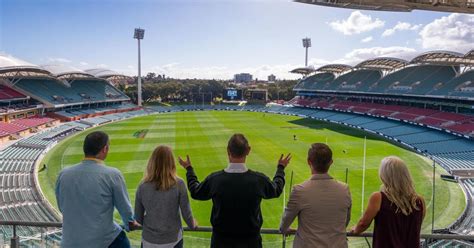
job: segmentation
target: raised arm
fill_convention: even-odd
[[[210,181],[209,177],[204,180],[203,182],[199,182],[199,181],[195,173],[193,168],[191,166],[186,168],[187,172],[186,174],[188,189],[190,193],[192,198],[198,200],[208,200],[212,198],[212,195]]]
[[[380,192],[376,192],[371,195],[371,196],[366,210],[356,226],[352,229],[351,233],[359,234],[363,232],[369,228],[373,220],[379,211],[381,206],[382,197]]]
[[[283,190],[285,183],[285,174],[284,170],[289,163],[291,159],[291,154],[289,154],[285,157],[284,158],[282,153],[278,162],[277,170],[273,179],[274,180],[271,180],[267,177],[265,175],[264,180],[264,185],[262,194],[262,198],[266,199],[270,199],[279,197],[281,194]]]
[[[297,187],[299,186],[295,186],[292,191],[290,195],[288,203],[285,209],[281,220],[280,227],[280,232],[285,233],[283,234],[287,233],[290,227],[294,220],[301,210],[301,208],[298,202],[298,194]]]
[[[129,226],[131,223],[135,223],[133,216],[133,212],[125,184],[125,180],[120,172],[119,172],[113,176],[112,186],[113,194],[113,204],[117,209],[122,218],[123,223],[125,227],[126,231],[131,231]]]
[[[187,155],[185,160],[183,160],[180,156],[179,158],[179,162],[182,167],[187,171],[186,175],[187,179],[188,190],[189,190],[192,198],[198,200],[208,200],[212,198],[211,188],[210,185],[209,178],[206,178],[203,182],[199,182],[198,178],[197,177],[191,164],[191,162],[189,156]]]

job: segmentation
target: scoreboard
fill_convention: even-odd
[[[236,89],[225,89],[223,93],[223,99],[228,100],[242,100],[242,90]]]

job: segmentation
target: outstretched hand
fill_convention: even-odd
[[[284,157],[284,154],[281,154],[280,159],[279,157],[278,165],[282,165],[283,167],[287,167],[287,166],[290,162],[290,161],[292,157],[290,152],[289,154],[286,154],[288,155]]]
[[[185,169],[186,169],[191,166],[191,162],[189,156],[190,155],[186,155],[186,160],[184,160],[180,157],[178,157],[179,160],[179,164]]]

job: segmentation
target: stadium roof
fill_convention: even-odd
[[[352,69],[352,66],[343,64],[327,64],[329,65],[325,65],[317,69],[316,71],[323,72],[337,73],[339,74],[347,71]]]
[[[42,65],[41,68],[51,72],[53,75],[61,79],[69,79],[88,78],[94,78],[94,76],[81,70],[68,65],[58,64],[50,64],[48,65]]]
[[[38,66],[6,54],[0,54],[0,77],[10,77],[15,78],[19,76],[25,76],[23,77],[34,76],[50,76],[50,72],[39,67]]]
[[[368,10],[389,11],[396,11],[409,12],[413,10],[425,10],[447,12],[470,13],[474,13],[474,2],[471,0],[451,0],[447,1],[433,0],[413,0],[409,1],[405,0],[340,0],[336,1],[332,0],[293,0],[296,2],[332,7],[333,7]]]
[[[422,54],[414,58],[409,62],[412,64],[430,64],[451,65],[470,65],[474,64],[474,58],[469,59],[460,53],[449,51],[431,51]]]
[[[373,69],[380,70],[392,70],[400,68],[406,66],[408,63],[408,61],[402,59],[389,57],[381,57],[379,58],[375,58],[366,60],[360,63],[355,66],[357,68]]]
[[[88,69],[84,71],[96,77],[106,79],[112,78],[117,79],[131,79],[131,77],[117,72],[109,69],[100,68],[96,68],[92,69]]]
[[[470,51],[465,54],[464,58],[470,60],[474,60],[474,49]]]
[[[293,73],[306,75],[312,73],[316,71],[313,67],[300,67],[302,68],[297,68],[290,71],[290,73]]]

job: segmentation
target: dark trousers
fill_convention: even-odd
[[[125,232],[123,231],[120,232],[120,233],[115,239],[109,246],[109,248],[128,248],[132,247],[130,245],[129,239],[127,237]]]
[[[260,235],[255,236],[251,237],[224,237],[220,235],[215,235],[217,234],[213,233],[211,239],[211,248],[262,248],[262,240]]]

